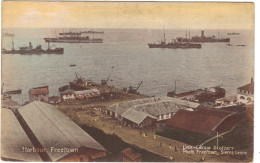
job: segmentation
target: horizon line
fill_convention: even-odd
[[[163,28],[163,27],[161,28],[123,28],[121,27],[117,28],[113,28],[109,27],[111,28],[97,27],[92,28],[90,27],[2,27],[2,29],[13,28],[23,28],[38,29],[36,28],[41,29],[49,29],[47,28],[52,29],[128,29],[139,30],[137,29],[144,30],[162,30]],[[171,30],[175,29],[174,30],[182,29],[199,30],[255,30],[255,28],[251,29],[239,28],[166,28],[164,27],[164,30]]]

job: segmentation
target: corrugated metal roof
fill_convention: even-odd
[[[25,132],[11,110],[2,108],[1,111],[1,157],[6,159],[10,159],[24,161],[32,161],[37,162],[42,161],[38,153],[34,152],[23,152],[23,147],[33,148],[33,146],[31,142],[27,136]]]
[[[128,109],[128,110],[124,112],[121,116],[139,125],[146,117],[150,117],[154,119],[158,119],[157,118],[150,115],[146,113],[142,112],[132,109]]]
[[[122,102],[120,103],[114,104],[108,107],[107,109],[116,113],[116,114],[120,114],[120,115],[124,113],[125,111],[131,107],[139,104],[143,104],[152,102],[156,102],[164,100],[169,100],[173,99],[173,98],[165,96],[161,97],[159,97],[147,98],[135,100]]]
[[[116,113],[117,114],[121,115],[125,112],[130,108],[135,110],[144,112],[152,116],[156,116],[170,113],[178,111],[180,109],[197,108],[200,104],[175,98],[164,96],[162,97],[147,98],[130,101],[118,103],[110,106],[107,109]]]
[[[179,99],[177,98],[172,98],[173,101],[177,104],[191,108],[193,108],[193,109],[198,107],[200,104],[198,103],[188,101]]]
[[[89,89],[89,90],[75,91],[73,92],[77,95],[80,95],[92,93],[99,93],[99,90],[95,89]]]
[[[168,101],[162,101],[149,103],[138,105],[131,107],[132,108],[138,111],[144,112],[148,114],[156,117],[157,116],[172,113],[176,112],[180,109],[186,109],[187,107],[180,105],[176,104],[175,101],[170,100]]]
[[[60,148],[65,148],[73,149],[82,147],[86,147],[100,150],[105,151],[105,149],[96,141],[76,124],[61,112],[52,105],[37,101],[31,103],[18,109],[19,112],[41,144],[45,148],[47,153],[52,160],[53,161],[57,161],[70,153],[55,152],[51,152],[51,147]]]

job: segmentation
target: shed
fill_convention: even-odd
[[[191,110],[197,109],[200,105],[199,103],[196,103],[175,98],[167,97],[165,96],[163,97],[146,98],[142,99],[136,100],[118,103],[110,106],[107,109],[108,114],[112,115],[120,120],[122,120],[122,116],[124,115],[124,119],[127,119],[131,121],[133,121],[129,118],[132,117],[131,119],[135,119],[133,116],[129,115],[127,116],[128,112],[130,114],[134,113],[133,109],[135,112],[139,112],[138,114],[142,115],[146,114],[150,116],[151,119],[151,117],[155,117],[158,121],[168,119],[173,115],[180,109]],[[130,111],[127,110],[132,110]]]
[[[75,97],[78,99],[86,99],[100,96],[100,94],[99,90],[98,90],[94,88],[95,89],[93,89],[78,91],[73,92],[75,93]]]
[[[35,147],[33,145],[31,142],[25,132],[21,126],[13,113],[10,109],[3,109],[2,107],[1,112],[1,156],[2,160],[9,161],[24,161],[28,162],[31,161],[36,162],[43,161],[37,152],[25,152],[25,148],[31,149]]]
[[[190,108],[194,109],[199,108],[200,104],[188,101],[180,100],[180,99],[163,96],[164,97],[159,97],[147,98],[129,101],[119,103],[115,104],[112,105],[107,108],[109,114],[115,116],[116,118],[120,117],[123,113],[129,109],[133,109],[147,113],[152,116],[156,117],[160,119],[166,119],[166,115],[169,119],[170,118],[170,114],[177,111],[179,109],[190,109]]]
[[[73,100],[75,99],[74,91],[72,90],[68,89],[60,93],[61,99],[62,101]]]
[[[128,148],[126,149],[121,152],[123,156],[123,157],[122,161],[125,162],[141,162],[142,160],[142,155],[138,153],[131,148]]]
[[[137,126],[143,127],[148,126],[154,124],[157,120],[157,118],[150,115],[146,113],[134,110],[135,109],[129,109],[121,115],[126,121],[124,122],[127,123],[127,121],[131,121],[130,122],[129,124],[134,127]]]
[[[33,88],[29,90],[29,98],[30,102],[34,101],[35,100],[41,101],[48,102],[49,92],[48,86],[43,86],[39,87]]]
[[[46,149],[46,152],[49,157],[51,161],[69,161],[73,162],[84,161],[92,161],[102,157],[106,156],[105,149],[95,140],[77,125],[54,106],[49,104],[40,102],[39,101],[35,101],[18,109],[18,113],[24,124],[23,124],[25,128],[28,128],[35,137],[42,147]]]

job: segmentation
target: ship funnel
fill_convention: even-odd
[[[201,31],[201,38],[205,37],[204,36],[204,31]]]
[[[32,49],[32,44],[33,43],[29,42],[29,49]]]

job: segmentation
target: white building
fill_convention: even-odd
[[[237,94],[237,101],[238,103],[249,104],[253,103],[254,99],[254,82],[252,77],[251,79],[251,83],[248,84],[240,87],[236,90],[238,91]]]
[[[79,91],[74,91],[75,97],[77,99],[87,99],[95,97],[99,97],[100,95],[100,94],[99,90],[98,90],[94,88],[94,89],[85,90]]]
[[[67,90],[61,93],[60,94],[62,102],[63,101],[74,100],[75,98],[75,96],[74,91],[71,90]]]

